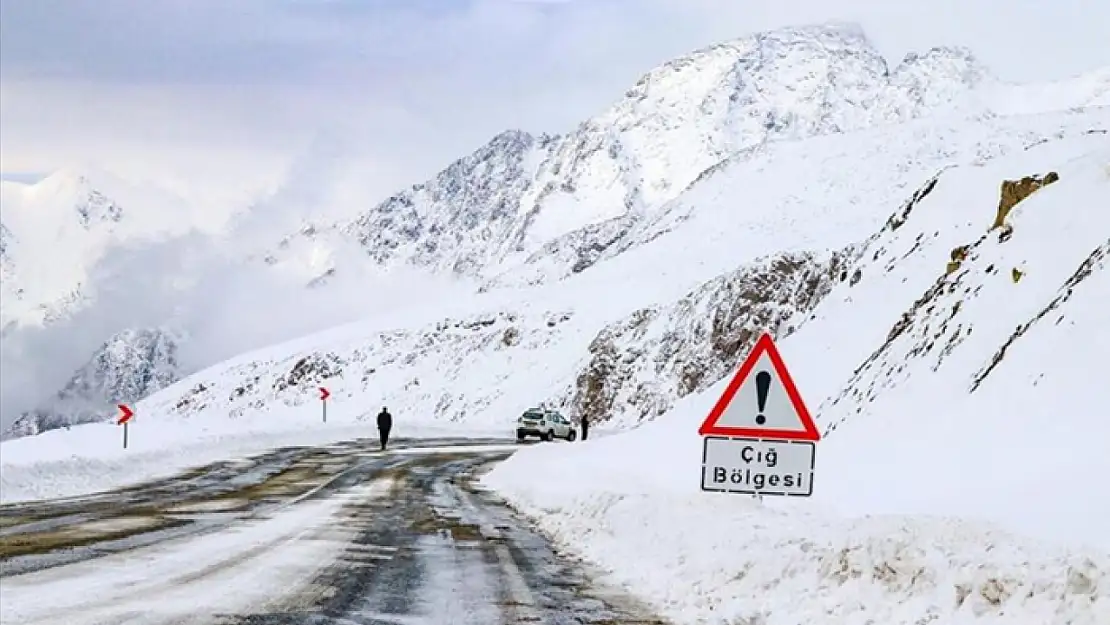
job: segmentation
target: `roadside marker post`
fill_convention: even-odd
[[[117,420],[117,425],[123,425],[123,448],[126,449],[128,444],[128,425],[134,414],[133,410],[126,404],[118,404],[117,406],[120,411],[120,415]]]
[[[320,395],[319,397],[321,401],[322,409],[322,422],[326,424],[327,410],[327,400],[330,395],[330,391],[326,388],[321,386],[319,387]]]
[[[703,439],[701,490],[705,491],[755,495],[810,496],[813,491],[816,444],[821,437],[770,335],[765,333],[759,339],[698,430]]]

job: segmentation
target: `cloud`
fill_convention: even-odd
[[[136,244],[114,248],[92,268],[88,283],[94,285],[93,301],[69,319],[43,327],[23,326],[6,331],[0,350],[0,431],[25,411],[47,402],[108,337],[126,328],[164,327],[183,337],[178,356],[183,370],[191,372],[236,355],[358,320],[390,314],[396,302],[419,305],[435,298],[437,293],[473,293],[473,286],[427,276],[414,269],[401,268],[385,271],[373,265],[355,243],[331,240],[326,247],[341,268],[325,286],[306,289],[304,275],[243,258],[242,241],[265,238],[261,234],[273,234],[281,225],[252,220],[238,224],[242,235],[221,239],[193,233],[155,244]],[[266,207],[282,214],[300,202],[315,199],[290,188],[272,198]]]

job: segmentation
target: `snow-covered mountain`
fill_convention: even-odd
[[[984,80],[985,72],[966,50],[940,49],[909,57],[892,70],[859,29],[851,24],[780,29],[709,47],[669,62],[647,73],[612,106],[564,136],[533,135],[517,130],[503,132],[473,153],[455,162],[433,179],[404,190],[369,210],[354,222],[335,227],[359,240],[373,260],[406,262],[467,275],[493,275],[518,265],[559,260],[556,276],[584,269],[594,256],[687,187],[706,169],[760,142],[848,131],[912,118],[950,102]]]
[[[175,333],[159,328],[125,330],[116,334],[99,348],[90,360],[77,370],[62,389],[47,403],[19,417],[5,433],[6,438],[31,435],[57,428],[104,420],[114,415],[117,403],[132,403],[168,386],[177,380],[182,373],[179,367],[177,352],[180,339]]]
[[[127,182],[102,171],[89,173],[61,170],[33,184],[0,181],[0,203],[3,207],[0,235],[0,271],[3,277],[0,311],[0,326],[7,330],[17,325],[37,326],[71,314],[90,298],[90,271],[113,248],[129,242],[160,240],[187,232],[201,222],[180,198],[151,185]]]
[[[651,70],[608,109],[564,136],[533,135],[519,130],[506,131],[428,181],[401,192],[372,208],[352,223],[315,226],[290,236],[323,240],[309,247],[315,255],[338,235],[354,236],[374,262],[403,262],[491,281],[487,286],[533,284],[583,271],[613,247],[622,247],[638,225],[666,218],[670,202],[713,166],[742,155],[767,142],[841,133],[901,122],[940,112],[987,116],[996,108],[1014,109],[1015,86],[997,83],[965,48],[937,48],[909,56],[892,68],[855,25],[836,24],[769,31],[696,51]],[[1086,104],[1103,94],[1110,82],[1105,75],[1071,88],[1070,105]]]

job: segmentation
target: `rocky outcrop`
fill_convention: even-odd
[[[1005,220],[1012,208],[1038,190],[1059,180],[1059,175],[1055,172],[1049,172],[1044,175],[1025,176],[1019,180],[1004,180],[1001,185],[999,205],[991,229],[1003,228]]]
[[[595,422],[615,420],[625,424],[653,418],[669,409],[676,400],[708,387],[730,373],[764,330],[781,338],[790,335],[835,285],[850,278],[845,270],[853,256],[849,249],[824,256],[810,253],[792,253],[766,258],[710,281],[674,304],[643,309],[601,331],[588,347],[589,356],[562,402],[571,414]]]
[[[47,403],[21,416],[9,427],[8,436],[23,436],[36,434],[61,427],[104,420],[115,414],[117,403],[133,403],[177,381],[182,373],[177,359],[178,339],[170,331],[155,329],[130,329],[116,334],[99,348],[85,365],[78,369],[63,388]]]

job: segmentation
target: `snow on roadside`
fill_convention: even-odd
[[[566,551],[600,566],[609,581],[645,599],[676,624],[835,625],[914,625],[921,623],[996,625],[1103,625],[1110,620],[1110,552],[1069,547],[1016,534],[997,524],[950,515],[841,513],[817,498],[807,501],[768,498],[761,502],[742,496],[698,492],[700,441],[695,427],[724,386],[720,383],[701,395],[690,397],[658,421],[628,433],[571,445],[532,447],[513,456],[484,477],[481,484],[503,495]],[[539,481],[531,476],[558,472],[559,480]],[[829,483],[819,464],[815,484]],[[881,473],[898,471],[885,465]],[[1036,504],[1051,509],[1051,501]]]
[[[1108,622],[1110,603],[1106,589],[1110,582],[1110,559],[1040,547],[1003,532],[954,519],[894,516],[837,519],[777,510],[743,497],[694,494],[677,496],[591,492],[539,496],[524,490],[514,491],[515,507],[536,518],[539,526],[565,549],[605,567],[612,581],[648,600],[676,623],[758,623],[762,625],[863,625],[870,622],[891,625],[931,622],[1023,625],[1057,623],[1096,625]]]

